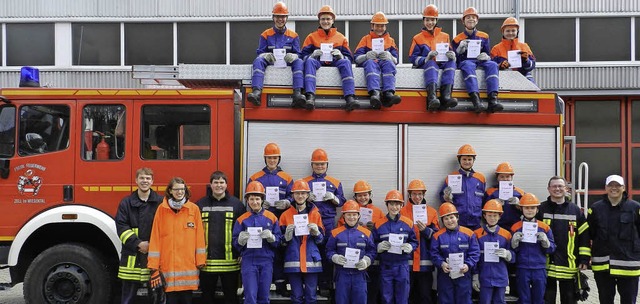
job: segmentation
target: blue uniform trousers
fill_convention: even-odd
[[[244,290],[244,303],[247,304],[252,303],[265,304],[269,303],[269,295],[272,278],[273,268],[273,263],[268,263],[260,264],[249,262],[243,262],[241,264],[241,271]]]
[[[395,64],[391,61],[387,60],[382,60],[376,61],[371,59],[364,61],[362,65],[364,69],[366,77],[367,89],[369,91],[375,90],[390,91],[395,91],[395,82],[396,68]],[[380,77],[382,73],[382,88],[380,82]]]
[[[449,274],[438,270],[437,282],[438,288],[438,298],[440,303],[463,304],[472,304],[472,299],[471,294],[472,288],[470,272],[467,272],[464,276],[454,280],[449,277]]]
[[[408,303],[410,283],[409,275],[410,270],[409,266],[406,262],[405,264],[380,265],[380,270],[382,302],[384,304],[404,304]]]
[[[365,271],[357,271],[359,272],[337,270],[335,278],[336,289],[335,290],[335,304],[367,304],[367,276]]]
[[[289,273],[289,280],[291,288],[291,300],[293,304],[300,304],[304,303],[309,304],[315,304],[317,301],[317,297],[316,292],[318,281],[318,273]]]
[[[252,77],[252,87],[263,89],[264,77],[266,68],[269,63],[262,57],[258,56],[253,62]],[[299,58],[290,63],[286,65],[291,66],[292,72],[292,83],[294,89],[301,89],[303,86],[303,61]]]
[[[466,87],[468,93],[479,93],[478,83],[476,73],[477,66],[485,70],[485,78],[486,82],[487,92],[498,92],[498,86],[499,82],[498,73],[498,67],[496,62],[490,60],[486,61],[468,60],[464,60],[460,65],[460,69],[462,72],[463,77]]]
[[[456,67],[456,62],[452,61],[441,62],[439,63],[433,60],[427,60],[420,68],[424,68],[424,78],[426,86],[433,83],[438,83],[438,74],[440,69],[442,69],[442,74],[440,82],[440,85],[451,85],[454,83],[454,79]]]
[[[479,304],[505,304],[505,297],[506,287],[490,287],[492,286],[485,287],[481,286],[479,297]]]
[[[516,271],[516,276],[518,288],[519,303],[528,304],[540,304],[544,303],[544,297],[546,286],[546,269],[526,269],[518,268]]]
[[[330,66],[337,67],[341,76],[343,92],[344,96],[355,94],[355,84],[353,75],[351,62],[347,59],[337,59],[325,65]],[[306,93],[316,93],[316,72],[323,64],[319,60],[312,58],[308,58],[304,63],[304,70],[305,74],[304,81],[304,87]],[[326,231],[331,231],[327,229]]]

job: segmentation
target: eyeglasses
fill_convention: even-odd
[[[554,188],[558,189],[561,188],[565,188],[565,185],[552,185],[548,187],[550,188]]]
[[[172,188],[171,191],[177,192],[184,191],[185,191],[185,188]]]

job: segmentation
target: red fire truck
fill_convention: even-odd
[[[31,88],[2,89],[0,107],[0,263],[10,268],[12,284],[24,282],[24,296],[28,303],[41,303],[41,299],[71,303],[107,303],[116,289],[116,273],[121,244],[115,229],[114,217],[119,201],[135,189],[134,173],[137,168],[150,167],[155,171],[155,189],[162,192],[172,176],[186,179],[195,200],[205,195],[209,175],[216,170],[223,170],[230,177],[229,190],[239,196],[249,175],[263,167],[262,149],[267,142],[277,142],[282,150],[282,166],[296,179],[310,174],[309,160],[312,151],[319,146],[327,150],[330,160],[329,173],[341,179],[348,198],[355,180],[365,179],[372,183],[375,203],[382,207],[384,194],[391,189],[404,189],[409,180],[420,177],[427,183],[427,200],[436,207],[439,203],[436,195],[447,173],[457,168],[455,152],[464,143],[472,144],[478,153],[476,168],[491,179],[496,164],[510,161],[516,170],[515,183],[529,192],[546,196],[546,182],[550,176],[563,173],[562,105],[555,94],[541,91],[515,72],[501,72],[500,100],[505,106],[505,112],[491,114],[471,112],[459,75],[454,94],[460,101],[459,106],[447,112],[427,112],[425,104],[426,93],[422,84],[422,71],[400,67],[397,77],[397,92],[402,98],[402,104],[380,110],[369,109],[362,69],[355,69],[358,101],[363,108],[350,112],[344,111],[337,71],[332,68],[319,69],[316,110],[291,109],[290,71],[268,69],[260,107],[244,102],[246,93],[250,91],[250,67],[182,65],[167,74],[137,69],[138,76],[147,82],[160,82],[170,79],[186,87],[178,89],[73,89]]]

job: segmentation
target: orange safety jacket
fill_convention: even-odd
[[[166,198],[158,208],[154,219],[149,247],[148,260],[148,269],[159,269],[164,275],[166,282],[166,292],[197,290],[199,285],[199,271],[197,266],[206,264],[206,253],[203,224],[198,206],[188,200],[179,211],[170,208]]]

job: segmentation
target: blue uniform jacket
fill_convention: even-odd
[[[510,227],[517,222],[521,220],[522,213],[515,205],[511,205],[505,201],[503,207],[503,213],[500,217],[498,222],[498,226],[503,227]],[[492,199],[499,199],[499,186],[498,186],[487,189],[484,200],[486,204],[486,202]],[[521,198],[526,193],[522,189],[514,186],[513,193],[513,197]]]
[[[442,229],[435,233],[431,242],[431,256],[434,266],[441,270],[442,263],[448,258],[450,253],[464,253],[464,263],[472,270],[476,265],[479,260],[480,252],[478,242],[474,233],[466,227],[458,226],[457,230]],[[471,270],[464,275],[470,275]]]
[[[507,230],[498,226],[496,227],[496,231],[492,232],[486,229],[486,225],[474,231],[474,233],[477,237],[480,250],[480,258],[478,263],[473,272],[474,274],[479,273],[480,286],[487,287],[504,287],[508,286],[508,278],[507,263],[514,263],[516,258],[515,252],[511,249],[511,233]],[[484,250],[486,242],[498,242],[498,248],[504,248],[511,252],[511,260],[509,261],[500,258],[499,262],[484,262]]]
[[[293,182],[292,177],[278,166],[275,170],[271,171],[265,166],[262,170],[255,173],[248,179],[247,185],[253,181],[259,181],[265,188],[270,187],[278,187],[279,195],[279,199],[287,199],[291,201],[291,189]],[[275,207],[271,207],[268,209],[278,217],[285,211],[283,210],[277,210]]]
[[[346,248],[360,249],[360,260],[365,256],[369,257],[370,261],[373,262],[376,254],[376,248],[373,242],[372,233],[368,229],[358,225],[354,227],[349,227],[345,224],[344,226],[341,226],[332,230],[326,245],[326,254],[327,260],[331,260],[334,254],[345,255]],[[351,273],[361,272],[355,268],[345,268],[340,265],[336,265],[336,270],[339,271]]]
[[[465,31],[458,34],[452,41],[451,46],[454,51],[457,49],[461,41],[466,39],[471,40],[481,40],[481,53],[483,52],[490,56],[491,52],[491,46],[488,34],[484,32],[474,29],[470,35]],[[466,60],[478,61],[474,58],[467,58],[467,50],[465,52],[461,54],[457,54],[457,62],[459,67],[462,62]]]
[[[339,201],[339,203],[337,206],[330,202],[322,201],[322,198],[318,197],[314,203],[317,207],[323,219],[331,218],[335,218],[336,214],[336,208],[342,206],[346,200],[344,194],[341,182],[337,179],[327,175],[326,173],[322,174],[314,174],[303,179],[308,183],[310,189],[313,189],[313,182],[326,182],[326,191],[334,194]]]
[[[531,243],[520,242],[518,247],[514,249],[517,256],[517,268],[526,269],[546,269],[546,263],[547,255],[554,252],[556,247],[551,229],[548,225],[541,221],[537,220],[538,226],[538,232],[544,232],[549,240],[550,243],[550,247],[545,249],[541,246],[539,242]],[[513,235],[517,232],[522,232],[523,221],[519,221],[510,228]]]
[[[459,213],[459,225],[472,229],[476,229],[480,227],[482,208],[484,195],[486,184],[484,175],[482,173],[472,170],[468,172],[460,168],[460,169],[449,174],[454,175],[458,174],[462,175],[462,193],[453,194],[453,203]],[[448,179],[446,177],[445,182],[439,194],[442,202],[444,202],[443,195],[444,188],[448,186]]]
[[[300,41],[299,37],[297,33],[285,27],[284,30],[278,30],[275,26],[266,30],[260,35],[259,44],[257,50],[257,55],[269,52],[269,53],[273,52],[273,49],[285,49],[287,53],[292,53],[300,55],[301,51],[300,46]]]
[[[243,263],[251,261],[255,264],[264,263],[273,263],[274,253],[281,240],[281,231],[276,216],[268,210],[261,209],[259,212],[248,211],[239,217],[234,224],[232,235],[232,244],[240,253]],[[262,248],[247,248],[246,245],[242,246],[238,244],[238,237],[241,231],[247,231],[247,227],[262,227],[263,230],[271,230],[275,238],[275,241],[270,243],[266,239],[262,239]]]
[[[388,241],[390,232],[391,233],[404,235],[404,243],[410,243],[414,251],[418,246],[418,242],[413,228],[413,224],[412,220],[399,214],[392,220],[388,213],[385,217],[375,222],[375,228],[373,231],[373,238],[376,245],[382,241]],[[378,258],[380,262],[380,265],[385,265],[408,264],[408,261],[413,258],[413,253],[394,254],[386,251],[378,254]]]
[[[318,246],[323,243],[325,231],[320,214],[316,206],[312,204],[308,204],[304,210],[298,211],[295,206],[291,206],[284,212],[280,218],[280,226],[282,234],[282,244],[286,247],[284,257],[284,273],[317,273],[322,272],[322,257]],[[294,221],[293,216],[297,214],[308,214],[309,218],[309,223],[315,223],[320,230],[320,234],[316,236],[311,235],[299,236],[294,235],[291,241],[287,242],[284,237],[285,230],[288,225],[294,225]]]

